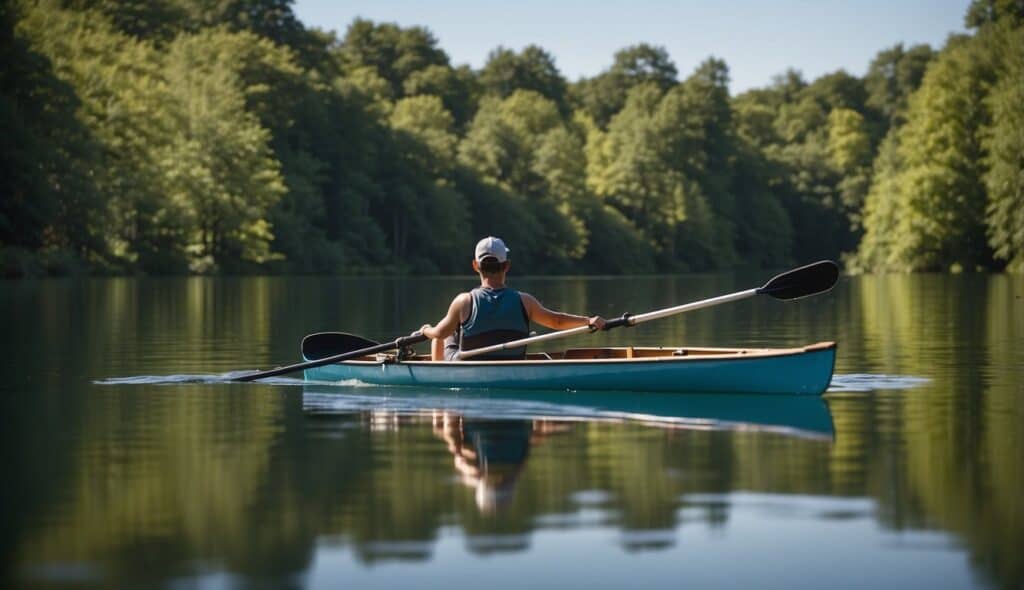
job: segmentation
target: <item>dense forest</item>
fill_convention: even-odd
[[[508,240],[519,269],[531,273],[620,273],[697,271],[741,267],[774,267],[823,258],[842,259],[849,270],[870,272],[1024,270],[1024,1],[973,0],[965,17],[970,34],[951,36],[943,48],[898,45],[879,51],[861,78],[840,70],[808,82],[796,71],[783,72],[767,87],[730,96],[728,65],[714,56],[682,75],[663,48],[642,43],[616,51],[606,71],[571,83],[559,72],[553,56],[538,46],[493,49],[481,70],[453,64],[428,29],[354,20],[342,36],[306,27],[293,15],[290,0],[23,0],[1,4],[0,275],[230,273],[465,273],[472,246],[481,235],[496,234]]]

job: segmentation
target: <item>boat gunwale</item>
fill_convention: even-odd
[[[526,366],[539,367],[555,365],[633,364],[713,361],[776,358],[833,350],[837,347],[836,341],[823,341],[799,347],[791,348],[730,348],[690,347],[688,350],[714,351],[720,354],[674,355],[628,358],[554,359],[494,360],[433,361],[429,360],[400,360],[393,358],[378,360],[348,360],[332,364],[357,366],[410,365],[420,367],[452,368],[457,367],[468,368],[491,367],[521,367]],[[687,347],[604,347],[599,349],[623,349],[632,348],[636,350],[687,350]]]

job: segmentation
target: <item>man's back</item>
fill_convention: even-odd
[[[445,339],[445,359],[455,360],[459,351],[474,349],[524,338],[529,335],[530,322],[529,317],[519,292],[514,289],[506,287],[495,289],[488,287],[479,287],[469,292],[469,309],[465,319],[451,336]],[[525,358],[526,348],[521,347],[480,356],[480,360],[493,360],[497,359],[510,360]]]

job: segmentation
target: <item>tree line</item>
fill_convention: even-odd
[[[965,17],[971,34],[951,36],[943,48],[898,45],[879,51],[862,78],[840,70],[809,82],[791,69],[767,86],[731,96],[727,63],[712,56],[683,76],[663,48],[643,43],[617,51],[606,71],[570,83],[544,48],[494,49],[480,70],[454,65],[428,29],[356,19],[341,37],[299,23],[288,0],[153,0],[20,0],[0,7],[0,113],[6,133],[0,140],[0,274],[7,276],[76,273],[464,273],[472,245],[482,234],[502,235],[512,247],[515,260],[530,273],[608,273],[671,272],[780,266],[822,258],[840,258],[853,271],[1024,270],[1024,5],[1018,0],[974,0]]]

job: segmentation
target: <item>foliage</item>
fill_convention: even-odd
[[[582,80],[572,88],[576,101],[583,109],[600,127],[605,128],[612,118],[624,106],[628,92],[638,85],[651,83],[666,91],[677,83],[677,70],[664,48],[643,44],[639,44],[616,52],[612,66],[608,70],[589,80]]]
[[[863,117],[865,94],[861,82],[843,72],[827,75],[809,84],[795,71],[778,77],[769,88],[747,92],[734,100],[739,136],[765,160],[760,166],[770,174],[767,188],[786,212],[792,231],[791,255],[798,261],[809,261],[825,257],[836,257],[856,244],[856,223],[863,182],[849,181],[845,185],[843,172],[836,167],[835,150],[829,146],[833,123],[857,120],[841,115],[848,110]],[[848,131],[837,127],[837,139]],[[836,110],[840,111],[833,120],[831,113]],[[859,121],[855,135],[861,133]]]
[[[10,4],[0,7],[0,114],[5,138],[0,144],[0,185],[3,191],[0,201],[0,247],[8,253],[0,264],[0,276],[42,273],[45,268],[37,268],[31,252],[46,252],[61,251],[98,263],[104,253],[103,244],[97,238],[102,222],[102,197],[90,173],[99,155],[99,147],[75,114],[81,103],[73,87],[56,76],[50,59],[31,48],[27,39],[15,29],[15,12]]]
[[[507,198],[518,200],[526,206],[538,225],[540,233],[537,237],[547,244],[546,252],[537,262],[568,271],[574,261],[583,257],[586,245],[586,232],[574,211],[583,195],[584,156],[582,143],[573,136],[562,119],[555,102],[532,90],[517,90],[504,99],[490,97],[483,100],[459,148],[459,161],[466,169],[474,171],[483,179],[508,193]]]
[[[553,56],[538,46],[528,45],[520,54],[503,47],[498,47],[489,54],[487,61],[479,75],[479,83],[484,93],[505,98],[520,90],[533,91],[553,102],[564,115],[567,111],[567,83],[557,68]]]
[[[865,88],[867,93],[866,106],[878,113],[884,120],[885,124],[889,126],[902,124],[909,96],[919,87],[928,63],[933,59],[934,53],[928,45],[915,45],[906,51],[901,43],[890,48],[880,51],[872,61],[865,77]]]
[[[894,128],[883,141],[875,159],[870,191],[866,197],[863,212],[863,223],[865,232],[859,244],[857,254],[850,260],[848,265],[852,270],[863,271],[875,270],[880,271],[893,270],[898,267],[892,256],[900,212],[897,206],[900,186],[896,177],[904,165],[900,154],[898,130]]]
[[[911,97],[907,124],[899,130],[899,153],[901,165],[894,180],[896,192],[887,198],[894,198],[895,237],[888,252],[880,254],[891,267],[900,270],[924,270],[973,269],[990,263],[991,254],[985,239],[984,213],[986,200],[982,178],[983,154],[979,132],[990,120],[984,105],[984,96],[992,75],[978,48],[964,39],[948,47],[928,70],[920,89]]]
[[[993,43],[997,57],[998,81],[988,98],[987,105],[991,112],[992,123],[984,132],[982,142],[987,159],[984,180],[988,195],[986,218],[988,240],[996,259],[1007,262],[1012,270],[1024,273],[1024,28],[998,31]]]
[[[1024,4],[1017,0],[972,0],[965,17],[965,23],[968,27],[977,28],[1002,20],[1011,22],[1015,26],[1020,26],[1024,20]]]
[[[181,35],[170,44],[165,60],[164,75],[168,85],[168,108],[174,118],[168,144],[157,154],[166,180],[167,199],[183,217],[187,233],[185,250],[190,253],[190,267],[195,271],[245,262],[260,264],[270,259],[271,226],[266,218],[269,209],[285,192],[279,165],[270,149],[270,133],[259,124],[257,114],[246,110],[241,78],[237,70],[237,56],[216,51],[218,37]]]
[[[953,37],[942,50],[898,44],[877,53],[863,79],[840,70],[811,81],[789,69],[767,86],[730,97],[728,66],[711,56],[683,79],[664,48],[641,43],[616,52],[607,71],[569,84],[544,48],[494,49],[480,70],[453,65],[429,29],[355,19],[342,36],[305,28],[287,0],[22,0],[1,9],[0,116],[5,128],[0,161],[0,273],[10,276],[73,272],[464,272],[467,250],[480,235],[500,234],[514,246],[517,268],[530,272],[636,272],[780,266],[814,259],[845,257],[851,270],[1024,269],[1022,79],[1021,4],[1013,0],[974,0],[965,16],[972,35]]]

